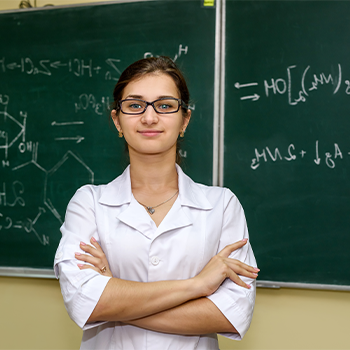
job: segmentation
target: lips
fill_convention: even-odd
[[[144,130],[142,131],[137,131],[142,135],[148,137],[152,137],[157,136],[162,133],[162,131],[154,130]]]

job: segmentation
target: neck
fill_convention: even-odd
[[[130,158],[130,176],[132,189],[135,190],[142,188],[144,190],[153,192],[171,188],[176,190],[178,187],[178,177],[175,165],[175,152],[171,152],[159,155],[158,154],[144,155],[135,154],[132,150],[129,150]]]

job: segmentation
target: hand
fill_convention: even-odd
[[[89,254],[75,253],[76,259],[90,264],[92,265],[84,264],[78,264],[79,269],[83,270],[84,269],[92,269],[98,272],[104,276],[113,277],[109,267],[108,261],[102,249],[93,236],[90,241],[93,246],[88,245],[83,242],[80,243],[80,248],[85,252]]]
[[[258,276],[257,273],[259,269],[250,266],[238,260],[234,259],[228,258],[231,253],[236,250],[243,247],[247,243],[247,239],[243,240],[227,246],[211,259],[203,269],[194,279],[198,282],[204,297],[213,294],[219,287],[226,278],[228,278],[238,285],[248,289],[252,287],[244,282],[237,276],[239,275],[255,279]]]

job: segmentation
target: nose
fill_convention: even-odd
[[[152,105],[148,105],[146,108],[145,112],[142,114],[142,118],[141,121],[146,124],[149,125],[153,124],[158,122],[158,115],[154,109]]]

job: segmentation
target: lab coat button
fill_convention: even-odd
[[[64,252],[61,251],[57,252],[55,257],[56,259],[60,259],[63,255],[63,253]]]
[[[155,266],[159,264],[160,260],[157,256],[153,256],[151,259],[151,263]]]

